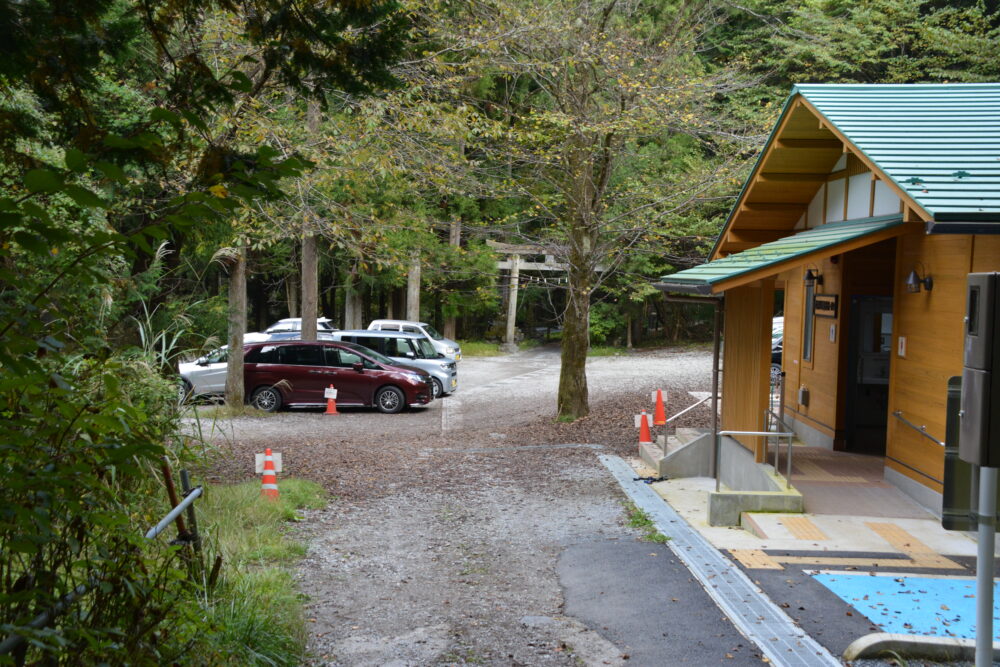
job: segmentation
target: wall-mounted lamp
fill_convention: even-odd
[[[809,287],[823,284],[823,277],[818,271],[810,268],[806,270],[803,282],[806,287]]]
[[[914,268],[909,274],[905,281],[905,285],[908,292],[913,293],[917,293],[921,291],[921,287],[927,291],[931,291],[933,288],[933,280],[931,276],[921,277],[916,268]]]

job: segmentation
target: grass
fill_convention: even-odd
[[[670,538],[657,530],[653,521],[645,511],[637,507],[634,503],[627,501],[624,504],[628,519],[628,525],[643,532],[643,540],[660,544],[667,542]]]
[[[255,480],[235,485],[211,487],[198,504],[199,528],[206,541],[209,563],[217,553],[223,557],[222,575],[216,588],[202,596],[202,613],[211,632],[200,634],[192,651],[205,664],[276,665],[299,665],[304,661],[307,637],[303,606],[306,597],[297,592],[289,565],[305,554],[305,546],[287,535],[289,523],[299,519],[298,509],[323,507],[327,501],[320,485],[304,480],[284,479],[279,482],[279,500],[270,500],[260,496],[260,483]]]
[[[507,353],[501,351],[499,343],[495,343],[483,341],[460,341],[463,358],[468,357],[477,357],[500,356]],[[527,339],[522,341],[518,344],[519,350],[523,351],[535,348],[541,345],[541,342],[533,339]]]
[[[259,410],[248,405],[230,406],[224,403],[220,403],[204,406],[197,406],[195,409],[196,414],[199,419],[210,420],[231,419],[241,417],[273,417],[278,413],[271,413]]]

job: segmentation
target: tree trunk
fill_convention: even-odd
[[[285,286],[287,307],[289,312],[289,317],[298,317],[299,309],[299,294],[297,276],[293,275],[288,275],[285,279]]]
[[[317,236],[308,233],[303,239],[302,246],[301,282],[302,286],[302,316],[301,337],[303,341],[317,341],[318,293],[318,277]]]
[[[450,222],[449,233],[449,245],[455,247],[459,247],[461,243],[461,234],[462,222],[460,218],[456,218]],[[456,318],[453,314],[445,318],[443,328],[443,333],[444,337],[454,340],[458,339],[457,338]]]
[[[579,419],[589,414],[589,403],[586,373],[586,360],[589,347],[589,325],[590,291],[589,280],[581,280],[580,272],[571,270],[567,298],[567,306],[564,318],[561,357],[560,378],[557,401],[557,415],[560,420],[570,421]]]
[[[420,297],[421,269],[420,254],[418,250],[413,250],[411,253],[411,260],[408,274],[406,304],[406,318],[411,321],[420,321]]]
[[[228,406],[233,408],[244,405],[245,394],[243,370],[243,338],[246,327],[247,297],[246,290],[246,272],[245,251],[241,246],[236,257],[229,267],[228,342],[228,354],[225,399]]]
[[[357,282],[354,273],[346,275],[345,284],[344,315],[344,328],[349,330],[363,328],[362,321],[363,317],[361,296],[357,289]]]

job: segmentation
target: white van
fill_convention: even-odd
[[[328,333],[332,340],[354,343],[366,347],[382,354],[397,362],[418,368],[430,373],[434,399],[449,395],[457,391],[458,385],[457,362],[447,358],[436,350],[422,334],[396,331],[356,330],[339,330]]]
[[[459,344],[452,340],[445,338],[431,326],[427,323],[401,320],[378,319],[371,322],[367,330],[398,331],[420,334],[427,338],[436,349],[447,358],[457,361],[461,360],[461,352]]]

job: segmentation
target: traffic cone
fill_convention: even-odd
[[[640,420],[640,425],[639,444],[652,444],[652,441],[649,426],[648,416],[646,412],[642,410]]]
[[[666,425],[667,421],[666,422],[665,408],[662,394],[662,390],[658,389],[656,392],[656,398],[653,422],[655,426],[661,426]]]
[[[265,451],[263,467],[262,486],[261,495],[273,499],[278,499],[279,495],[272,453],[272,449],[268,448]]]
[[[335,398],[327,398],[327,408],[325,414],[332,415],[339,414],[336,408],[336,402]],[[334,389],[334,385],[332,383],[329,387],[330,389]]]

